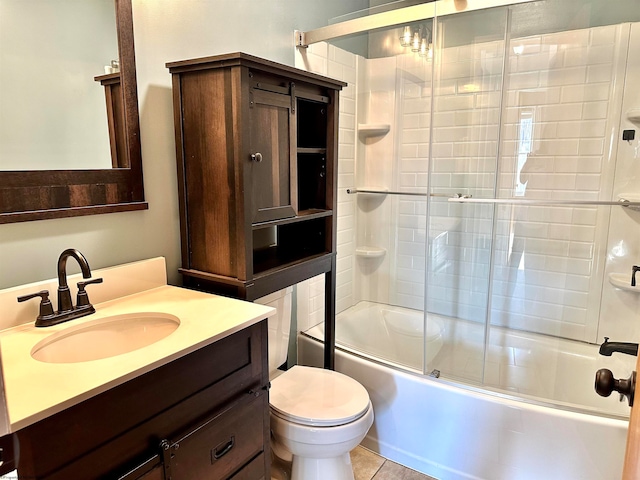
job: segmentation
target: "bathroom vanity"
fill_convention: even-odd
[[[143,375],[20,430],[15,435],[20,447],[17,467],[24,478],[68,479],[111,478],[142,479],[257,479],[265,477],[269,467],[269,436],[267,378],[263,366],[266,356],[266,325],[263,321]]]
[[[11,433],[4,437],[3,460],[13,445],[20,478],[49,479],[91,479],[95,478],[138,479],[252,479],[270,478],[267,343],[267,317],[275,312],[268,307],[164,285],[96,305],[96,314],[51,327],[35,328],[31,322],[3,331],[0,338],[7,409]],[[149,317],[174,318],[180,323],[171,333],[141,348],[108,357],[110,338],[118,338],[123,318],[128,324]],[[56,343],[78,334],[83,343],[77,343],[77,358],[51,348]],[[91,343],[93,330],[108,350],[92,360],[85,359],[100,347]],[[35,360],[37,351],[50,348],[50,356]]]

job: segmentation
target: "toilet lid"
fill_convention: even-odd
[[[355,380],[338,372],[312,367],[300,366],[296,365],[272,381],[270,392],[270,406],[278,416],[296,423],[312,426],[337,426],[352,422],[362,416],[369,406],[369,396],[365,388]]]

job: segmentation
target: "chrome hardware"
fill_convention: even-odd
[[[435,197],[453,199],[468,199],[472,198],[472,194],[455,193],[451,194],[439,193],[427,193],[403,191],[376,190],[370,189],[366,189],[348,188],[346,191],[347,194],[356,194],[360,193],[365,194],[373,194],[396,195],[418,196],[425,197]]]
[[[296,47],[301,48],[308,48],[308,46],[305,42],[305,32],[297,30],[295,30],[294,33],[294,43]]]
[[[250,157],[251,161],[254,161],[258,163],[262,162],[263,158],[261,153],[257,152],[259,153],[251,154]]]

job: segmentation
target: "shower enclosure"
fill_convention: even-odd
[[[336,345],[358,356],[415,375],[436,377],[436,381],[513,400],[609,418],[627,418],[629,407],[615,398],[600,398],[593,390],[594,371],[605,366],[624,379],[633,371],[636,359],[615,353],[610,359],[598,355],[598,345],[607,337],[617,341],[637,341],[640,336],[640,288],[631,286],[632,267],[640,263],[640,151],[636,133],[640,119],[640,13],[632,1],[583,0],[499,1],[476,2],[472,12],[464,2],[444,0],[426,4],[396,2],[386,14],[384,6],[337,20],[334,25],[301,36],[301,42],[323,40],[297,52],[297,65],[350,82],[341,98],[338,227],[338,269]],[[299,288],[299,326],[307,338],[322,339],[322,325],[317,325],[314,296],[321,295],[321,285],[312,282]],[[357,19],[367,18],[372,30]]]

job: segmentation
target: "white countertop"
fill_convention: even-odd
[[[275,314],[275,309],[261,305],[171,286],[162,286],[143,292],[95,305],[96,313],[51,327],[37,328],[31,323],[11,328],[0,333],[5,392],[10,430],[15,431],[74,405],[245,328]],[[77,363],[45,363],[31,358],[31,351],[36,344],[47,337],[69,327],[106,317],[137,312],[156,312],[177,316],[180,320],[180,325],[173,333],[155,343],[127,353],[108,358]]]

